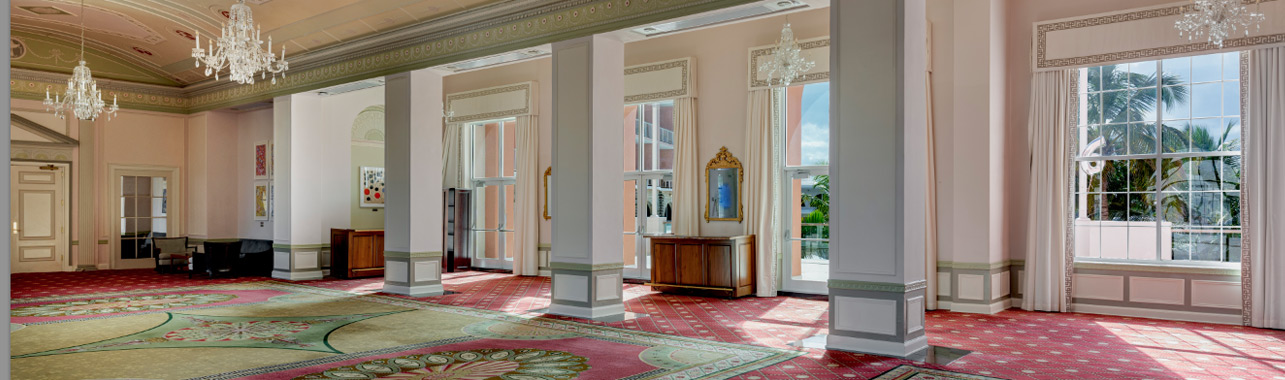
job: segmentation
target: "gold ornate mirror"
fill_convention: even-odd
[[[544,204],[543,217],[546,221],[551,219],[549,212],[549,182],[551,175],[551,166],[546,169],[543,176],[544,184]]]
[[[743,211],[741,186],[743,182],[743,168],[740,162],[725,147],[721,147],[719,152],[706,166],[706,182],[707,197],[705,215],[706,221],[743,221]]]

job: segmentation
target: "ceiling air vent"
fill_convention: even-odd
[[[673,32],[743,19],[805,7],[809,5],[797,0],[770,0],[770,1],[727,8],[722,10],[701,15],[696,17],[645,26],[631,29],[634,32],[648,37]]]
[[[314,91],[318,96],[329,96],[376,87],[384,85],[384,78],[375,78],[354,82],[346,83]]]
[[[518,61],[546,55],[550,53],[540,49],[528,49],[517,51],[460,62],[449,64],[441,67],[454,72],[466,71]]]

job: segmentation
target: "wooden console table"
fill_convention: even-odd
[[[651,237],[651,283],[646,284],[661,292],[685,292],[708,293],[731,297],[739,297],[753,294],[755,287],[755,242],[754,235],[729,237],[703,237],[659,236]]]
[[[365,230],[331,229],[331,275],[342,278],[378,277],[384,275],[384,230]]]

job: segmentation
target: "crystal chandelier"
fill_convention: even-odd
[[[238,0],[237,4],[232,5],[229,16],[230,22],[222,25],[222,34],[217,40],[209,42],[209,55],[200,45],[200,32],[196,32],[196,46],[192,51],[192,57],[196,59],[196,67],[200,67],[203,62],[206,66],[205,73],[207,77],[213,73],[217,81],[220,73],[225,68],[229,69],[231,80],[243,84],[254,84],[256,74],[263,80],[271,73],[271,83],[275,85],[277,73],[283,76],[288,64],[284,59],[286,47],[282,46],[280,58],[272,55],[272,40],[270,35],[267,50],[261,49],[260,28],[254,25],[250,8],[246,5],[244,0]]]
[[[1175,23],[1175,27],[1180,31],[1180,36],[1185,35],[1191,40],[1206,34],[1209,42],[1221,48],[1225,40],[1233,34],[1242,31],[1247,37],[1250,32],[1250,26],[1261,27],[1260,23],[1267,19],[1263,13],[1251,12],[1242,0],[1194,0],[1193,4],[1185,7],[1183,17]]]
[[[95,120],[101,113],[107,112],[109,121],[119,108],[114,95],[112,105],[107,107],[84,59],[84,5],[82,0],[81,5],[81,49],[79,65],[74,68],[72,77],[68,80],[65,92],[61,97],[55,93],[52,99],[47,88],[44,103],[46,110],[53,109],[55,115],[61,118],[65,118],[65,113],[69,111],[78,119],[90,121]]]
[[[768,61],[762,62],[758,68],[759,73],[771,84],[775,78],[777,84],[781,86],[788,86],[797,77],[815,67],[815,62],[803,57],[801,48],[795,39],[789,23],[787,21],[781,32],[781,38],[773,49],[773,53]]]

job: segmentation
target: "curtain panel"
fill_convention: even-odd
[[[775,89],[757,89],[749,92],[747,108],[746,152],[744,153],[745,177],[744,181],[746,232],[756,236],[756,292],[759,297],[776,297],[778,287],[777,270],[779,254],[778,239],[779,208],[777,202],[779,191],[778,174],[778,152],[776,148],[777,124],[774,114],[777,98]]]
[[[698,155],[696,99],[692,97],[674,99],[674,122],[676,138],[676,160],[673,171],[673,203],[673,234],[681,236],[699,236],[701,217],[700,198],[701,168]]]
[[[464,146],[462,141],[463,137],[463,124],[455,123],[445,125],[443,136],[443,151],[442,182],[443,189],[455,188],[459,188],[466,185],[466,180],[464,179],[465,171],[463,150]]]
[[[1247,91],[1243,111],[1243,186],[1241,190],[1242,204],[1242,274],[1243,314],[1244,323],[1253,327],[1285,329],[1285,198],[1281,198],[1285,191],[1285,46],[1254,50],[1248,53],[1248,60],[1243,77]]]
[[[1072,109],[1075,105],[1074,70],[1039,72],[1033,75],[1028,128],[1028,143],[1031,151],[1027,234],[1028,238],[1022,305],[1023,310],[1062,312],[1069,311],[1072,261],[1070,232],[1072,171],[1073,115]]]
[[[539,207],[538,191],[543,179],[539,170],[538,158],[539,150],[539,137],[538,118],[534,116],[517,116],[516,121],[516,164],[517,176],[515,190],[515,231],[517,248],[514,254],[513,273],[520,276],[538,276],[538,264],[539,224],[542,216]]]

